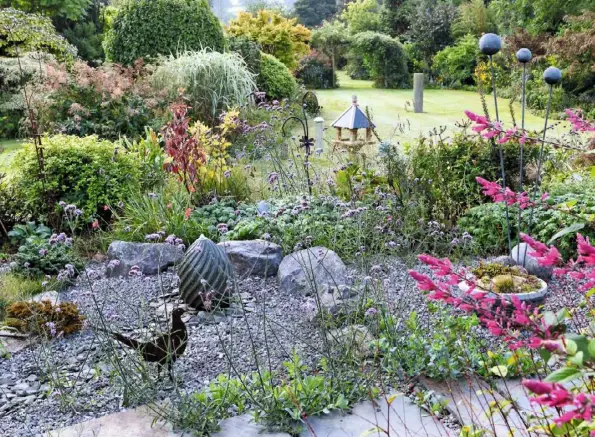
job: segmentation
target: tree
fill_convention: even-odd
[[[259,43],[263,52],[274,56],[290,69],[296,68],[298,59],[310,52],[308,44],[311,38],[311,31],[302,25],[297,23],[297,19],[289,19],[276,12],[267,10],[259,10],[256,15],[244,12],[240,13],[237,18],[231,21],[227,29],[228,33],[233,36],[242,36]]]
[[[52,17],[63,17],[74,21],[79,19],[84,15],[92,0],[10,0],[0,0],[0,7],[18,9],[30,13],[36,13]]]
[[[356,0],[348,4],[341,14],[341,18],[347,25],[348,29],[351,34],[355,34],[367,31],[376,32],[381,30],[381,19],[379,11],[379,6],[376,0]]]
[[[331,18],[337,11],[336,0],[296,0],[294,4],[295,12],[300,23],[308,27],[315,27],[320,25],[323,21]]]
[[[592,11],[594,7],[593,0],[517,0],[513,1],[507,0],[495,0],[490,4],[490,8],[495,12],[498,22],[502,24],[503,30],[507,33],[512,33],[515,29],[522,28],[527,30],[530,34],[535,35],[542,33],[556,33],[559,28],[563,23],[565,15],[579,15],[584,11]]]
[[[350,48],[356,56],[360,57],[375,83],[375,86],[379,88],[401,88],[409,85],[409,77],[406,56],[402,46],[397,40],[385,34],[374,32],[362,32],[354,36],[351,40]]]
[[[452,44],[453,40],[450,31],[450,26],[456,16],[457,9],[453,4],[444,2],[437,0],[416,0],[415,10],[412,16],[410,29],[407,35],[418,51],[425,62],[430,65],[433,55],[447,46]]]
[[[410,26],[410,17],[412,13],[413,7],[412,1],[408,0],[384,0],[384,1],[381,11],[381,23],[383,28],[393,37],[401,35],[407,32]]]
[[[337,20],[330,22],[325,21],[321,27],[313,31],[312,36],[312,46],[321,51],[330,57],[333,73],[333,88],[335,87],[335,83],[334,79],[336,71],[336,61],[340,51],[346,44],[348,40],[347,29],[345,24]]]
[[[477,39],[474,35],[468,34],[458,40],[455,45],[447,47],[436,54],[433,59],[433,68],[440,81],[446,86],[463,85],[471,85],[474,83],[473,76],[478,57],[480,56]]]
[[[160,55],[168,55],[186,50],[198,50],[206,48],[216,51],[223,51],[224,45],[223,31],[219,21],[213,14],[207,0],[139,0],[125,3],[116,16],[105,38],[104,47],[108,60],[127,65],[131,64],[140,58],[151,60]]]
[[[460,5],[458,9],[457,17],[451,28],[452,34],[456,38],[469,34],[479,37],[485,33],[497,33],[497,25],[495,15],[492,9],[486,7],[484,0],[470,0]]]

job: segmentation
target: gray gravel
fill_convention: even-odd
[[[88,327],[80,333],[34,346],[14,354],[9,360],[0,359],[0,437],[27,437],[117,411],[123,407],[122,385],[115,376],[113,355],[115,349],[122,358],[130,352],[106,339],[105,335],[92,327],[102,325],[98,315],[100,311],[112,330],[133,336],[146,331],[163,332],[165,319],[158,317],[159,296],[176,290],[177,276],[170,272],[160,276],[125,278],[104,278],[104,265],[94,265],[87,269],[92,277],[92,291],[81,277],[75,286],[61,294],[62,301],[75,301],[88,320]],[[244,278],[238,285],[238,297],[232,308],[209,317],[202,312],[188,320],[189,342],[185,354],[175,363],[176,385],[182,392],[199,389],[222,372],[251,372],[257,369],[256,358],[262,368],[278,368],[283,361],[288,359],[294,348],[304,357],[307,364],[314,364],[319,357],[320,340],[316,329],[310,321],[311,314],[305,307],[306,298],[284,295],[278,291],[275,278]],[[152,383],[146,384],[146,394],[153,399],[163,399],[172,395],[173,383],[167,378],[157,381],[156,368],[148,366]],[[137,361],[131,357],[123,360],[123,364],[133,366]],[[266,334],[263,328],[264,312],[267,320]],[[148,399],[134,399],[136,404]]]
[[[93,292],[84,278],[61,295],[62,300],[76,302],[90,324],[83,332],[26,349],[13,355],[10,360],[0,360],[0,437],[27,437],[120,410],[123,406],[123,391],[113,367],[113,350],[123,357],[130,352],[105,340],[105,336],[91,327],[101,325],[98,315],[100,310],[110,329],[134,336],[148,331],[159,332],[165,329],[164,318],[157,317],[163,302],[159,297],[176,291],[178,277],[171,272],[158,276],[107,279],[104,275],[105,264],[93,264],[88,269]],[[276,278],[265,279],[252,277],[240,280],[237,289],[237,301],[230,310],[209,316],[202,312],[188,320],[190,336],[187,350],[175,366],[177,386],[182,392],[201,388],[220,373],[253,371],[257,368],[253,351],[254,344],[260,366],[278,368],[295,348],[308,365],[317,362],[322,341],[318,330],[311,321],[313,314],[312,302],[307,298],[283,294],[278,288]],[[407,273],[408,267],[399,259],[391,259],[371,269],[369,275],[360,274],[357,269],[350,269],[350,280],[366,289],[368,294],[360,297],[386,301],[394,314],[407,318],[412,310],[417,312],[421,323],[431,325],[431,314],[428,310],[426,297],[417,290],[415,283]],[[550,292],[546,302],[546,309],[556,310],[564,306],[574,307],[582,296],[569,281],[556,280],[550,282]],[[172,396],[172,383],[165,379],[147,385],[147,394],[153,399],[164,399]],[[150,368],[150,377],[156,381],[156,368]],[[263,311],[266,311],[267,329],[263,329]],[[483,334],[492,341],[497,341],[483,329]],[[127,357],[123,362],[130,365],[134,361]],[[47,378],[49,368],[54,380]],[[58,390],[68,395],[59,397]],[[144,399],[134,399],[139,404]]]

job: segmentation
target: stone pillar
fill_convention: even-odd
[[[413,97],[414,105],[414,113],[423,113],[423,99],[424,77],[424,73],[414,73],[414,99]]]
[[[314,119],[315,127],[315,150],[322,150],[323,148],[323,141],[324,123],[324,119],[321,117],[317,117]]]

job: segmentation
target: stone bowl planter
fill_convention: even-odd
[[[500,293],[489,291],[487,296],[494,297],[498,297],[507,299],[511,299],[513,296],[518,298],[520,301],[524,302],[533,303],[541,301],[545,297],[547,293],[548,287],[547,283],[541,279],[536,278],[539,282],[540,286],[537,290],[529,292],[515,293]],[[459,289],[464,292],[467,292],[470,288],[466,281],[461,281],[458,285]]]

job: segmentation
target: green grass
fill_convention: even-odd
[[[15,154],[19,151],[22,146],[23,142],[22,140],[4,140],[0,139],[0,173],[8,173],[8,169],[14,158]]]
[[[479,94],[475,92],[437,89],[424,89],[424,112],[419,114],[413,113],[413,89],[373,89],[371,81],[352,80],[343,72],[338,72],[340,88],[331,90],[315,90],[320,104],[323,108],[322,113],[326,126],[330,127],[332,123],[351,103],[352,95],[357,95],[359,106],[364,111],[368,106],[379,135],[383,138],[392,138],[397,141],[406,142],[421,135],[426,135],[434,129],[438,129],[442,126],[446,127],[446,136],[456,128],[457,123],[467,119],[463,110],[468,109],[476,113],[483,113]],[[506,127],[512,127],[508,99],[498,99],[499,114]],[[526,128],[541,130],[545,121],[541,118],[526,112]],[[520,105],[515,102],[514,107],[516,119],[520,122]],[[488,103],[492,118],[494,109],[493,98],[488,95]],[[333,129],[329,127],[327,139],[332,139],[335,133]],[[406,110],[406,102],[410,102],[410,106]]]

